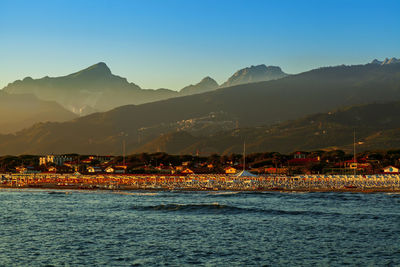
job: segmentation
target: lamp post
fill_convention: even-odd
[[[123,161],[123,165],[125,168],[125,163],[126,147],[126,142],[125,137],[129,136],[128,135],[127,133],[123,132],[121,132],[120,135],[122,138],[122,147]]]
[[[353,171],[353,174],[355,177],[357,169],[356,156],[356,141],[355,128],[354,130],[354,138],[353,142],[354,140],[353,145],[353,161],[355,165],[353,166],[355,167]]]

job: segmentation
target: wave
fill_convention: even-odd
[[[150,211],[171,212],[194,213],[200,214],[202,213],[225,214],[229,215],[229,214],[256,213],[267,215],[282,216],[288,215],[299,216],[336,216],[342,214],[336,213],[332,213],[316,211],[299,210],[289,210],[267,209],[240,207],[215,203],[184,204],[169,203],[171,204],[163,204],[147,206],[134,206],[130,209],[138,211]]]
[[[69,191],[48,191],[47,193],[51,195],[67,195],[72,193]]]
[[[175,212],[173,211],[190,212],[227,212],[236,213],[246,211],[243,208],[226,205],[221,204],[217,203],[211,203],[189,204],[178,204],[172,203],[170,204],[163,204],[151,206],[136,206],[132,207],[133,210],[148,211],[170,211]]]
[[[231,191],[233,192],[229,191],[228,191],[226,192],[211,192],[208,194],[217,195],[228,195],[241,193],[237,191]]]
[[[228,196],[235,195],[240,193],[242,193],[238,191],[230,192],[232,191],[228,191],[226,192],[210,192],[206,195],[217,196]]]
[[[400,197],[400,192],[392,192],[390,193],[386,193],[384,194],[395,198],[396,198]]]
[[[154,193],[138,192],[113,192],[114,194],[127,195],[142,196],[153,196],[158,195],[158,193]]]

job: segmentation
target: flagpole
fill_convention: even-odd
[[[353,166],[355,167],[354,170],[354,175],[355,177],[357,168],[356,157],[356,141],[355,128],[354,130],[354,135],[353,150],[353,161],[355,165]]]
[[[246,155],[246,150],[244,149],[246,149],[245,145],[245,141],[244,142],[243,158],[243,171],[245,171],[246,158],[245,153]]]

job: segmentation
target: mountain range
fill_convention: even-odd
[[[373,64],[385,65],[390,64],[396,64],[400,63],[400,59],[398,59],[394,57],[390,58],[386,58],[385,60],[381,61],[380,61],[376,59],[375,59],[370,63]]]
[[[352,142],[352,132],[355,127],[361,137],[366,139],[367,147],[374,147],[378,144],[384,148],[398,145],[396,137],[390,140],[389,136],[395,137],[398,126],[394,115],[399,114],[398,103],[392,101],[400,101],[400,64],[367,64],[365,65],[325,67],[294,75],[289,75],[279,79],[242,84],[218,89],[203,93],[177,97],[139,105],[125,105],[106,112],[96,113],[64,122],[54,122],[40,123],[11,135],[0,135],[0,154],[45,153],[61,153],[120,154],[122,141],[126,141],[127,152],[146,152],[158,150],[173,153],[193,153],[199,150],[203,153],[224,152],[240,152],[244,139],[248,145],[249,152],[265,150],[285,152],[297,149],[321,149],[338,147],[345,148]],[[357,107],[362,107],[366,116],[354,116]],[[378,121],[388,121],[386,125],[370,122],[375,115]],[[341,118],[352,115],[354,120],[346,124]]]
[[[147,102],[155,101],[175,96],[177,92],[165,89],[153,90],[146,90],[133,83],[129,83],[126,79],[111,73],[111,71],[105,63],[100,62],[81,71],[68,75],[60,77],[46,77],[39,79],[33,79],[29,77],[14,82],[2,89],[9,94],[33,94],[42,100],[55,101],[67,109],[79,115],[85,115],[97,111],[105,111],[115,107],[130,104],[139,104]]]
[[[196,84],[185,87],[178,91],[167,89],[143,89],[133,83],[128,82],[127,79],[113,74],[109,68],[105,63],[101,62],[82,70],[65,76],[52,78],[47,76],[39,79],[34,79],[27,77],[22,80],[18,80],[5,86],[2,91],[12,94],[32,94],[42,100],[57,102],[65,108],[79,115],[87,115],[92,113],[106,111],[121,106],[131,104],[137,105],[175,97],[202,93],[214,90],[220,87],[218,83],[210,77],[206,77]],[[246,68],[235,73],[223,86],[246,83],[254,81],[265,81],[285,76],[279,67],[267,67],[263,65]]]

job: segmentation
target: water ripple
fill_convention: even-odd
[[[398,240],[400,233],[400,214],[399,195],[388,194],[320,193],[296,194],[273,192],[269,193],[231,192],[136,192],[76,191],[21,190],[0,190],[0,266],[33,266],[85,265],[138,266],[167,265],[180,266],[185,265],[234,266],[283,266],[306,265],[335,266],[348,265],[393,266],[400,265],[400,244]]]

